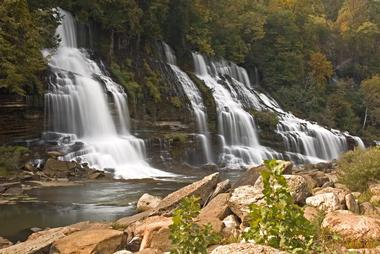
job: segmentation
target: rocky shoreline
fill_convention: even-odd
[[[147,254],[152,253],[165,253],[171,250],[170,232],[169,227],[172,223],[173,211],[184,197],[199,196],[202,208],[196,220],[197,224],[202,225],[211,224],[214,230],[222,236],[224,240],[221,245],[209,246],[209,253],[215,254],[230,253],[287,253],[270,247],[235,240],[248,227],[247,218],[250,204],[263,202],[263,185],[260,173],[264,166],[250,168],[244,172],[236,182],[232,183],[228,180],[221,180],[218,173],[211,174],[162,198],[151,195],[155,193],[144,194],[138,201],[136,214],[110,223],[91,222],[87,221],[68,226],[43,230],[34,233],[24,242],[13,244],[5,239],[0,237],[0,254],[29,253],[116,253],[120,254],[131,253]],[[339,235],[340,241],[334,248],[335,253],[380,253],[380,208],[374,206],[376,200],[380,198],[380,184],[374,184],[369,187],[372,195],[370,202],[360,201],[361,193],[349,191],[347,187],[339,183],[335,165],[331,163],[321,163],[314,165],[308,165],[301,168],[294,167],[291,162],[283,162],[285,166],[284,176],[295,203],[303,207],[305,218],[314,223],[319,221],[322,230],[332,235]],[[42,172],[51,178],[55,177],[49,170],[49,165],[62,162],[50,157]],[[100,179],[108,176],[98,175],[101,172],[84,170],[77,172],[86,172],[87,180],[92,175],[102,176],[93,179]],[[5,193],[14,192],[20,185],[11,183]],[[55,184],[60,181],[51,181],[50,184]],[[68,163],[69,169],[74,166]],[[57,180],[60,175],[56,171]],[[70,180],[67,184],[73,184]]]

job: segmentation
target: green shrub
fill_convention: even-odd
[[[182,200],[178,208],[174,210],[173,223],[170,227],[170,238],[174,247],[171,251],[172,254],[206,254],[208,246],[218,241],[219,237],[213,230],[210,224],[204,225],[206,226],[201,226],[195,223],[195,219],[198,215],[200,211],[200,207],[199,198],[192,196],[193,197],[186,198]]]
[[[340,182],[346,185],[353,191],[358,191],[363,192],[367,190],[370,183],[374,181],[380,180],[380,148],[371,148],[366,150],[357,150],[348,152],[342,156],[342,157],[338,162],[338,178]]]
[[[26,147],[18,146],[0,146],[0,176],[4,176],[9,175],[10,171],[17,170],[21,165],[21,156],[30,151]]]
[[[283,250],[290,251],[294,253],[309,253],[316,247],[314,241],[315,227],[303,216],[303,211],[299,206],[295,205],[292,197],[288,189],[286,180],[282,174],[284,169],[283,165],[274,160],[264,162],[268,169],[262,171],[261,175],[263,179],[264,188],[263,193],[264,195],[265,205],[252,204],[250,207],[250,229],[242,235],[247,241],[252,240],[257,243],[271,246]]]
[[[268,131],[266,130],[272,131],[276,129],[278,122],[279,124],[279,119],[275,112],[268,111],[252,111],[251,113],[259,127],[263,130]]]

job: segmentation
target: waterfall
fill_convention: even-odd
[[[79,150],[69,152],[63,159],[68,160],[75,160],[88,163],[92,167],[99,169],[107,169],[112,168],[117,178],[142,178],[160,176],[171,176],[169,174],[150,167],[145,160],[145,146],[144,141],[133,136],[129,131],[129,115],[127,103],[127,97],[123,89],[102,71],[98,64],[89,58],[87,51],[77,48],[77,40],[75,22],[71,14],[59,8],[60,13],[63,17],[62,23],[57,29],[57,34],[61,37],[61,42],[57,50],[53,52],[45,50],[44,54],[49,61],[49,65],[54,75],[49,84],[48,91],[45,95],[45,118],[48,132],[63,137],[61,144],[63,148],[80,145]],[[111,110],[107,94],[109,94],[114,105]],[[118,121],[113,120],[115,114]]]
[[[213,163],[212,152],[210,141],[210,134],[208,129],[207,120],[206,108],[203,101],[200,91],[187,74],[180,69],[176,64],[176,57],[173,51],[167,43],[162,43],[167,63],[169,64],[176,77],[181,85],[183,90],[190,102],[192,110],[194,114],[198,131],[198,137],[202,146],[203,153],[204,157],[204,162],[209,163]]]
[[[262,93],[259,93],[253,89],[245,70],[233,63],[222,60],[220,61],[211,61],[207,64],[205,58],[201,54],[193,53],[195,71],[199,78],[203,80],[207,86],[214,91],[214,97],[218,105],[220,134],[225,141],[227,146],[233,146],[254,147],[261,156],[257,156],[256,159],[268,157],[282,157],[272,151],[268,153],[268,149],[260,146],[256,136],[253,119],[247,122],[244,118],[250,118],[250,115],[244,109],[253,109],[259,111],[270,111],[276,113],[279,119],[279,123],[276,131],[283,139],[286,150],[282,156],[288,159],[295,160],[299,162],[307,162],[314,163],[324,161],[330,161],[337,158],[344,152],[348,150],[347,137],[352,137],[360,148],[364,147],[362,140],[358,137],[351,136],[347,133],[343,133],[337,130],[323,128],[317,124],[296,117],[292,114],[283,110],[275,100]]]
[[[208,66],[202,54],[193,53],[195,72],[199,79],[203,80],[206,86],[212,90],[215,101],[217,105],[218,120],[219,136],[222,143],[223,151],[220,158],[220,162],[230,168],[234,168],[249,164],[260,164],[265,159],[278,158],[282,156],[271,149],[261,146],[257,137],[255,125],[253,117],[244,108],[243,103],[239,100],[239,96],[233,88],[234,82],[228,80],[224,78],[225,74],[235,79],[234,80],[245,87],[251,87],[249,79],[246,71],[242,68],[235,65],[228,66],[226,61],[216,62],[211,62]]]

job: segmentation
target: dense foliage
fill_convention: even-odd
[[[5,176],[16,170],[20,167],[22,157],[24,154],[29,152],[30,151],[26,148],[21,146],[0,146],[0,176]]]
[[[176,254],[195,254],[193,253],[206,254],[207,252],[207,247],[219,239],[218,235],[213,231],[211,224],[201,226],[195,223],[195,220],[198,215],[200,211],[200,207],[199,198],[192,196],[182,200],[179,206],[175,209],[173,219],[173,223],[170,227],[170,238],[172,242],[173,246],[171,253]]]
[[[339,180],[346,185],[353,191],[366,191],[370,183],[374,181],[380,180],[380,148],[370,148],[372,149],[351,151],[345,154],[338,162],[338,172]]]
[[[121,78],[131,94],[141,95],[146,89],[155,101],[160,101],[160,89],[151,85],[156,76],[141,80],[145,63],[142,56],[151,55],[158,39],[164,40],[174,47],[181,63],[190,67],[189,50],[195,50],[211,56],[223,57],[243,65],[253,74],[256,67],[261,88],[270,92],[286,109],[298,115],[332,127],[347,130],[371,140],[380,138],[377,107],[368,95],[369,90],[373,97],[380,97],[377,78],[380,73],[380,2],[375,0],[210,0],[102,0],[88,1],[66,0],[61,1],[19,0],[1,0],[0,13],[0,54],[3,59],[0,70],[0,86],[10,91],[22,94],[41,89],[40,74],[46,65],[39,50],[53,44],[56,21],[51,15],[53,6],[60,6],[72,12],[77,19],[92,29],[92,45],[110,67],[115,67],[114,72]],[[126,64],[126,59],[130,59],[133,64]]]
[[[249,230],[243,235],[246,240],[252,240],[256,243],[267,245],[294,253],[310,253],[316,246],[314,241],[314,237],[315,230],[312,224],[304,217],[302,209],[294,203],[293,199],[288,189],[286,180],[283,174],[284,166],[273,160],[264,162],[267,168],[260,173],[263,179],[264,189],[263,191],[265,204],[251,204],[250,209],[250,225]]]

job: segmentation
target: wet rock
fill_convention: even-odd
[[[345,196],[345,198],[346,206],[348,210],[354,213],[359,214],[360,212],[359,206],[354,196],[350,193]]]
[[[102,171],[93,171],[95,172],[91,172],[88,177],[91,180],[95,180],[100,179],[105,177],[107,175]]]
[[[213,199],[212,199],[210,203],[202,209],[201,209],[200,213],[197,218],[199,224],[205,225],[209,223],[211,224],[213,228],[216,232],[220,232],[222,229],[222,225],[223,225],[222,221],[230,212],[228,205],[228,201],[230,197],[230,193],[222,193],[217,196]]]
[[[64,156],[64,154],[60,152],[56,151],[49,151],[48,153],[47,151],[47,155],[51,158],[54,159],[58,159],[58,157]]]
[[[326,173],[331,172],[333,168],[333,164],[330,162],[322,162],[315,164],[315,168]]]
[[[322,227],[328,230],[337,234],[342,237],[344,241],[365,242],[369,243],[377,241],[380,239],[380,219],[375,218],[363,215],[358,215],[351,212],[343,210],[339,210],[327,214],[325,218],[322,223]]]
[[[0,236],[0,249],[2,249],[10,246],[14,244],[13,243],[7,239]]]
[[[8,183],[0,184],[0,194],[5,195],[18,195],[22,194],[23,190],[22,191],[22,186],[20,182],[12,182]]]
[[[140,198],[137,203],[137,211],[141,212],[151,210],[157,207],[161,201],[162,200],[160,197],[149,195],[151,194],[145,193]]]
[[[261,189],[255,187],[250,185],[245,185],[247,186],[241,186],[235,189],[232,193],[230,198],[228,202],[228,205],[232,212],[239,217],[242,221],[246,222],[247,218],[247,216],[249,213],[249,206],[254,203],[259,204],[264,204],[264,199],[263,201],[264,196]]]
[[[55,228],[38,232],[33,234],[25,241],[0,250],[0,254],[31,254],[48,252],[50,245],[54,242],[79,230],[77,228],[69,227],[61,227],[59,228]]]
[[[315,207],[322,211],[333,211],[341,209],[341,205],[338,196],[334,193],[321,193],[323,194],[318,194],[314,196],[306,198],[306,204],[310,206]]]
[[[53,244],[50,250],[50,254],[65,254],[74,253],[81,254],[94,253],[111,254],[123,248],[126,244],[126,237],[123,232],[111,229],[90,229],[76,232],[57,241]]]
[[[220,246],[215,249],[210,253],[212,254],[285,254],[286,252],[281,251],[268,246],[261,245],[250,243],[234,243],[232,244]]]
[[[46,162],[43,171],[47,176],[52,177],[66,177],[68,172],[75,169],[78,165],[74,162],[62,161],[50,158]]]
[[[171,211],[183,198],[195,195],[196,196],[200,197],[201,206],[206,202],[208,198],[213,192],[218,182],[219,178],[219,173],[215,173],[207,176],[200,180],[182,188],[170,194],[163,199],[155,210],[157,213],[161,213]]]
[[[304,217],[309,221],[313,223],[313,222],[317,222],[316,221],[320,215],[321,212],[316,208],[315,207],[307,206],[304,209]]]

